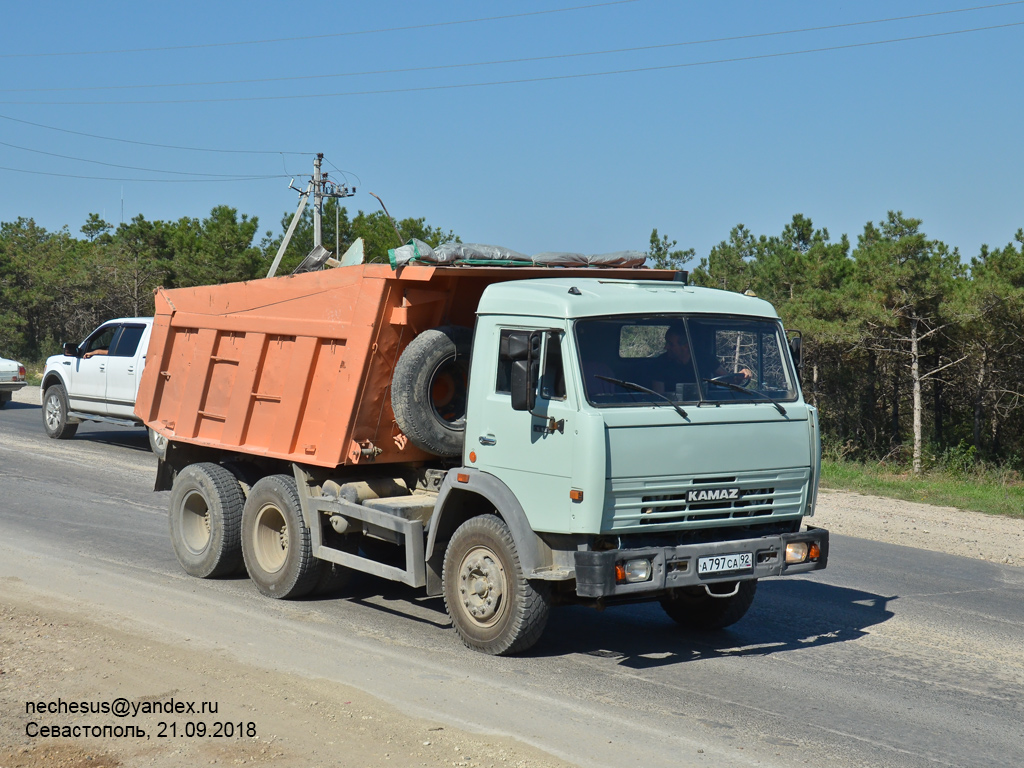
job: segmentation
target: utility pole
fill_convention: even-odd
[[[321,172],[323,153],[318,153],[314,159],[314,170],[312,178],[306,189],[301,191],[299,204],[267,275],[268,278],[275,275],[300,219],[309,197],[313,196],[313,230],[314,244],[310,256],[322,249],[322,215],[324,198],[341,198],[353,196],[357,190],[353,187],[350,191],[346,184],[339,185],[328,179],[328,175]],[[290,188],[299,189],[290,184]],[[324,263],[322,258],[319,263]]]
[[[318,153],[314,160],[313,188],[314,202],[313,212],[314,220],[313,235],[314,233],[314,251],[317,247],[322,245],[322,215],[323,189],[321,175],[321,164],[323,157],[323,153]]]

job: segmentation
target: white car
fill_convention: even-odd
[[[26,385],[26,368],[15,360],[0,357],[0,408],[4,407],[12,398],[13,393]]]
[[[40,390],[45,432],[53,439],[70,439],[83,421],[105,422],[123,426],[143,426],[133,411],[146,358],[153,318],[147,317],[114,319],[104,323],[79,344],[64,343],[63,353],[47,359]],[[156,454],[161,457],[166,448],[166,440],[150,430],[150,444]]]

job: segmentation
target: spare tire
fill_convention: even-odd
[[[414,338],[403,351],[396,365],[392,383],[392,405],[397,425],[414,445],[424,451],[444,457],[461,456],[464,440],[470,353],[472,338],[471,329],[458,326],[446,326],[423,332]]]

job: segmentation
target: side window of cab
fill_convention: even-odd
[[[113,356],[122,357],[134,357],[137,351],[139,343],[145,331],[145,325],[125,325],[119,337],[115,348],[109,353]]]
[[[121,325],[110,325],[102,327],[85,341],[82,357],[87,358],[97,355],[108,355],[112,347],[116,342],[117,337],[121,329]]]
[[[549,400],[566,400],[566,388],[562,350],[562,340],[563,334],[554,332],[544,332],[547,344],[543,346],[545,357],[543,368],[544,374],[540,384],[540,397]],[[513,357],[508,354],[509,338],[512,334],[531,334],[537,329],[502,329],[500,336],[495,392],[501,394],[511,394],[511,376]]]

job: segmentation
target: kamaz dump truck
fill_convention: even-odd
[[[152,338],[136,406],[137,416],[169,442],[157,472],[157,490],[170,490],[170,535],[183,570],[203,579],[245,570],[261,594],[292,599],[319,590],[339,590],[356,571],[417,587],[443,599],[456,631],[467,646],[491,654],[521,653],[539,640],[552,607],[658,601],[672,619],[690,629],[718,629],[739,620],[751,605],[759,579],[805,573],[826,567],[829,532],[802,524],[814,511],[821,458],[816,410],[803,401],[798,381],[799,347],[789,342],[774,308],[757,298],[687,285],[680,272],[620,268],[360,264],[242,283],[158,291]]]

